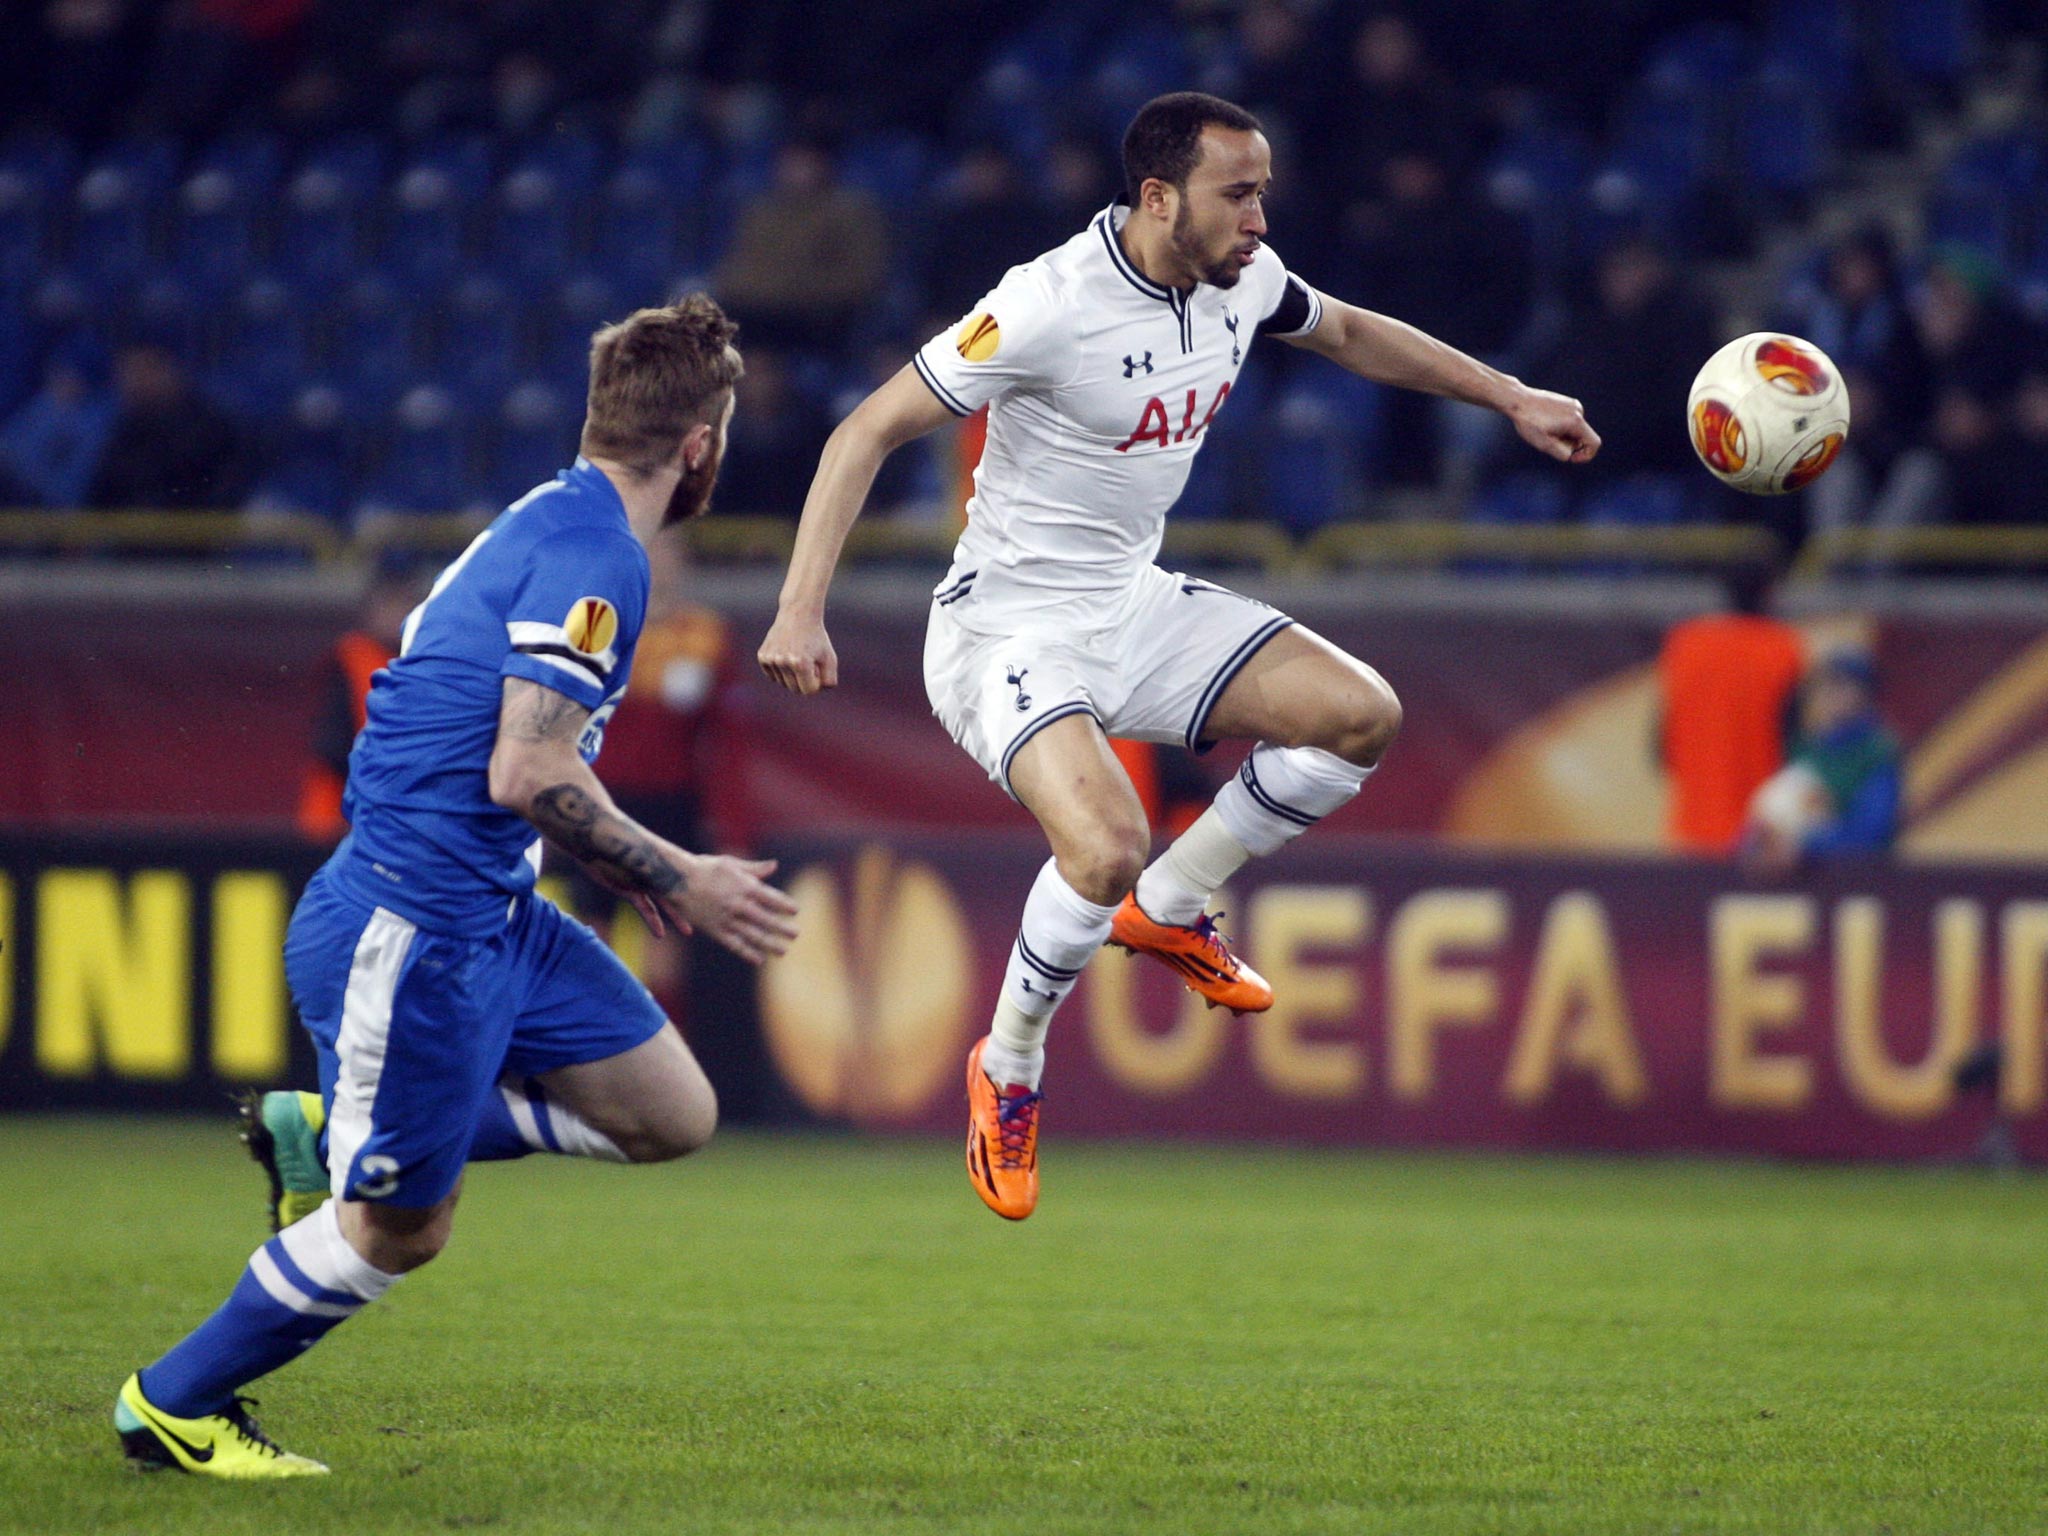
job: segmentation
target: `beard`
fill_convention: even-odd
[[[1221,258],[1210,258],[1193,235],[1192,221],[1187,203],[1184,199],[1179,206],[1170,236],[1171,247],[1187,268],[1195,273],[1199,282],[1226,289],[1236,286],[1243,270],[1236,264],[1234,250],[1227,250]]]
[[[685,466],[663,514],[661,527],[666,529],[678,523],[703,517],[708,511],[722,461],[723,449],[721,444],[694,470]]]

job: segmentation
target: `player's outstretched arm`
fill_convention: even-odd
[[[1324,314],[1312,332],[1282,339],[1325,356],[1353,372],[1375,381],[1493,408],[1506,416],[1526,443],[1566,463],[1588,461],[1599,451],[1600,437],[1586,421],[1579,401],[1556,393],[1533,388],[1402,321],[1321,295]]]
[[[591,712],[562,693],[525,679],[507,677],[503,683],[499,731],[489,766],[489,790],[494,803],[516,812],[584,865],[602,885],[631,900],[658,936],[666,918],[685,934],[698,928],[753,964],[785,952],[796,935],[794,900],[765,882],[775,863],[689,853],[652,833],[621,812],[577,750],[577,741]]]
[[[764,673],[789,690],[808,695],[837,685],[837,660],[824,625],[825,599],[848,533],[861,511],[882,463],[895,450],[954,418],[908,364],[842,420],[828,440],[804,506],[776,618],[757,656]]]

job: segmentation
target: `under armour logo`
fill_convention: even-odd
[[[1123,359],[1124,377],[1128,379],[1133,377],[1140,368],[1148,375],[1153,371],[1152,353],[1148,350],[1139,359],[1127,354]]]
[[[1236,366],[1241,360],[1241,350],[1237,335],[1239,324],[1238,316],[1226,309],[1224,317],[1226,327],[1232,338],[1232,363]]]
[[[1024,691],[1022,680],[1028,673],[1028,669],[1010,668],[1007,672],[1007,682],[1018,690],[1014,708],[1020,712],[1028,710],[1032,701],[1030,695]]]
[[[1019,977],[1019,985],[1028,994],[1057,1001],[1057,994],[1049,988],[1041,990],[1035,987],[1028,977]]]

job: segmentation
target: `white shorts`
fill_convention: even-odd
[[[1009,793],[1009,767],[1023,744],[1053,721],[1078,713],[1092,715],[1108,735],[1201,749],[1206,721],[1228,684],[1263,644],[1293,621],[1262,602],[1205,581],[1150,566],[1130,587],[1116,622],[1099,630],[1079,631],[1052,623],[1024,625],[996,635],[971,629],[951,612],[946,588],[931,608],[924,657],[925,686],[935,715],[957,742]]]

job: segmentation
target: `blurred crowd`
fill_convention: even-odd
[[[1197,86],[1257,111],[1276,147],[1271,243],[1309,281],[1583,400],[1607,447],[1569,478],[1530,461],[1485,414],[1379,390],[1278,347],[1256,350],[1180,515],[1269,518],[1294,533],[1371,512],[1388,489],[1440,493],[1478,518],[1527,522],[1781,519],[1780,530],[2048,521],[2048,126],[2030,109],[1954,158],[1924,202],[1791,264],[1766,314],[1721,314],[1705,274],[1760,260],[1876,158],[1913,152],[1917,125],[1954,115],[1987,71],[2010,71],[2034,22],[2030,0],[1544,0],[1199,0],[994,5],[990,0],[619,0],[50,0],[21,7],[0,121],[0,505],[296,508],[334,518],[497,507],[554,471],[574,446],[587,338],[596,323],[689,286],[708,286],[743,322],[748,365],[721,498],[733,510],[793,515],[836,416],[1017,263],[1063,240],[1119,191],[1115,142],[1134,108],[1159,91]],[[1857,420],[1843,465],[1787,508],[1725,495],[1692,463],[1682,408],[1693,371],[1742,320],[1807,335],[1848,375]],[[883,507],[933,514],[958,495],[944,448],[898,456],[876,493]]]

